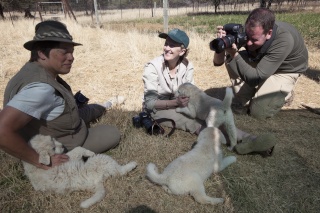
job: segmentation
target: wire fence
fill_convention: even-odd
[[[85,17],[91,17],[92,22],[102,21],[102,22],[118,20],[137,19],[158,17],[162,17],[164,13],[163,6],[163,0],[139,0],[113,0],[50,0],[37,1],[31,0],[17,1],[12,0],[8,1],[0,1],[0,18],[4,19],[8,18],[17,19],[21,17],[28,18],[59,19],[65,17],[73,18],[81,21]],[[319,10],[320,1],[294,0],[281,1],[281,0],[274,1],[252,0],[240,1],[242,0],[216,0],[206,1],[202,0],[192,1],[172,1],[168,0],[168,16],[209,13],[215,14],[236,13],[243,13],[248,12],[255,8],[261,7],[262,5],[276,11],[312,11]]]

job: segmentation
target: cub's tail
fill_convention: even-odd
[[[166,177],[163,175],[158,173],[158,170],[155,164],[151,163],[150,162],[147,166],[146,171],[147,169],[147,171],[146,175],[148,179],[157,184],[162,185],[166,185]]]
[[[233,94],[232,88],[228,87],[226,89],[226,93],[224,98],[223,101],[223,108],[225,109],[229,109],[231,107],[232,101],[234,95]]]

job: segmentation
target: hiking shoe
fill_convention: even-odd
[[[115,106],[119,106],[125,103],[126,98],[123,96],[115,96],[117,97],[113,97],[103,104],[102,104],[106,109],[110,109],[110,108]]]
[[[111,102],[113,107],[114,106],[125,104],[124,103],[126,99],[124,96],[115,96],[117,97],[113,97],[107,102]]]
[[[276,141],[275,135],[266,133],[267,134],[260,135],[253,139],[249,136],[245,138],[238,144],[234,147],[234,150],[239,154],[260,153],[263,157],[267,157],[272,155]]]

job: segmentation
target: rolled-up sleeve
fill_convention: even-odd
[[[145,107],[149,110],[154,110],[154,107],[159,95],[158,92],[158,75],[155,67],[151,64],[150,63],[145,66],[143,75],[144,89],[144,103]]]
[[[52,120],[51,116],[57,117],[63,112],[64,108],[64,101],[61,97],[57,95],[54,88],[48,84],[39,82],[35,82],[29,84],[24,87],[9,101],[7,105],[17,109],[37,119],[41,119],[42,118],[48,120]]]
[[[194,68],[193,63],[189,62],[188,67],[187,65],[186,77],[186,81],[190,83],[194,84]]]

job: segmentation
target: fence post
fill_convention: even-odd
[[[96,19],[96,23],[98,27],[100,27],[99,14],[98,15],[99,11],[98,13],[97,2],[97,0],[94,0],[94,6]]]
[[[164,27],[164,32],[167,33],[168,33],[168,4],[167,0],[163,0],[163,11]]]

